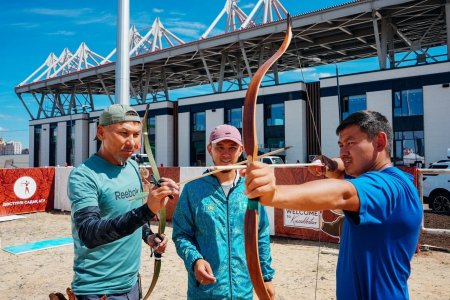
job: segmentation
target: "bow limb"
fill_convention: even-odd
[[[153,175],[152,175],[154,183],[158,186],[160,181],[160,176],[155,159],[153,155],[149,138],[148,125],[148,120],[149,104],[148,104],[144,115],[143,122],[144,148],[149,160],[152,170]],[[154,253],[155,260],[154,265],[154,270],[152,280],[148,290],[146,294],[142,300],[147,300],[154,289],[158,280],[161,268],[161,260],[162,256],[161,253],[155,252]],[[164,206],[159,213],[159,219],[158,234],[163,235],[165,230],[166,222],[166,210]]]
[[[243,119],[243,126],[244,146],[249,162],[256,160],[258,152],[258,145],[256,133],[256,122],[255,118],[257,97],[260,85],[265,74],[270,68],[283,54],[287,49],[292,38],[292,33],[289,14],[287,17],[287,28],[283,43],[270,59],[265,62],[257,71],[251,81],[245,97]],[[258,232],[259,222],[258,205],[259,207],[258,199],[249,199],[247,209],[245,216],[245,244],[247,264],[250,276],[255,292],[259,299],[270,300],[271,298],[267,290],[262,276],[262,272],[259,259],[258,242]]]

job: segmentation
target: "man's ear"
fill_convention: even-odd
[[[97,129],[96,135],[98,140],[103,141],[104,137],[104,132],[105,134],[104,127],[102,126],[98,126]]]
[[[376,140],[377,138],[377,150],[380,152],[386,149],[386,148],[388,144],[387,136],[385,132],[379,132],[377,135]]]
[[[212,147],[211,143],[210,142],[207,146],[207,150],[210,155],[211,157],[212,155],[211,151]]]

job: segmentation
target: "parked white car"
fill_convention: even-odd
[[[140,166],[150,166],[149,158],[148,158],[147,154],[136,153],[131,156],[131,159],[135,160],[139,165]]]
[[[450,214],[450,174],[423,174],[423,199],[425,204],[429,204],[430,209],[442,213]],[[428,168],[431,169],[450,169],[450,160],[442,160],[431,164]]]
[[[267,156],[265,157],[259,158],[259,162],[260,161],[266,164],[284,164],[284,162],[281,157],[275,156]]]

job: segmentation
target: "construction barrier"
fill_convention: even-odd
[[[67,196],[67,180],[72,167],[45,168],[0,169],[0,216],[50,210],[55,209],[65,211],[70,211],[70,202]],[[338,243],[344,216],[342,211],[305,212],[287,209],[275,209],[267,207],[272,235]],[[323,179],[323,177],[316,177],[310,174],[307,169],[298,167],[299,168],[275,168],[275,175],[277,179],[277,184],[284,185],[299,184],[314,180]],[[161,167],[159,170],[161,177],[171,178],[177,183],[200,175],[205,171],[205,167]],[[178,200],[178,196],[168,202],[166,212],[167,220],[171,221]],[[405,171],[412,174],[417,178],[416,167],[401,167]],[[151,181],[151,168],[147,168],[149,176],[145,180]]]

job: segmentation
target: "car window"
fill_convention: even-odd
[[[263,161],[261,162],[268,164],[272,164],[272,161],[268,158],[263,158]]]
[[[284,163],[282,159],[279,157],[274,157],[273,159],[273,163],[276,164],[282,164]]]
[[[431,164],[430,169],[446,169],[450,166],[448,165],[438,165],[434,164],[436,165],[432,165]]]

